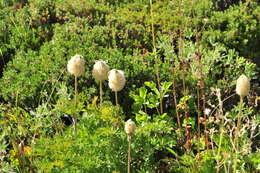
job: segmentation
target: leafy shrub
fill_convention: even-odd
[[[97,27],[91,28],[87,26],[78,27],[75,23],[68,23],[66,26],[58,24],[54,27],[52,40],[43,44],[38,52],[34,51],[22,52],[20,54],[16,55],[12,62],[9,63],[4,73],[4,76],[1,80],[2,84],[9,86],[5,88],[1,88],[1,92],[6,100],[9,101],[14,102],[15,91],[19,93],[19,100],[26,105],[31,105],[36,106],[42,97],[41,93],[45,92],[49,93],[54,83],[58,81],[66,81],[70,84],[72,83],[72,79],[65,71],[68,59],[76,53],[82,54],[85,58],[87,62],[87,68],[83,79],[80,79],[79,83],[80,89],[83,85],[86,86],[93,87],[95,84],[91,74],[92,67],[95,59],[101,59],[108,60],[111,68],[116,68],[124,70],[128,79],[128,83],[126,90],[135,86],[133,85],[139,85],[139,82],[133,79],[147,80],[151,79],[152,75],[151,73],[152,68],[147,69],[139,63],[138,57],[124,56],[119,49],[107,49],[106,44],[109,38],[106,32],[106,27]]]
[[[1,94],[5,101],[14,102],[14,94],[19,91],[19,101],[25,106],[32,106],[36,107],[38,103],[42,101],[44,93],[50,93],[55,82],[53,81],[64,81],[72,85],[72,78],[64,71],[66,66],[67,60],[76,53],[82,54],[87,61],[87,69],[85,75],[79,82],[80,88],[86,86],[91,89],[81,91],[89,95],[89,101],[93,95],[97,93],[94,81],[91,76],[91,69],[95,59],[101,59],[108,60],[111,67],[121,69],[126,72],[127,82],[125,90],[120,94],[119,100],[125,99],[122,105],[129,115],[130,111],[126,106],[134,101],[128,96],[130,90],[140,87],[144,81],[155,80],[155,73],[154,68],[158,68],[160,75],[162,81],[166,80],[171,80],[169,76],[171,73],[170,62],[180,63],[177,57],[179,50],[176,49],[180,43],[178,40],[179,34],[179,30],[185,30],[184,37],[185,39],[184,56],[187,61],[194,61],[192,55],[195,51],[195,46],[193,43],[196,32],[200,30],[204,31],[204,23],[197,19],[210,16],[212,12],[212,5],[210,2],[202,3],[194,3],[195,7],[188,7],[185,0],[182,5],[179,1],[174,3],[160,1],[156,2],[152,5],[153,11],[153,22],[150,18],[150,1],[144,1],[141,2],[137,1],[119,5],[113,4],[107,5],[93,1],[46,1],[30,0],[25,6],[14,13],[14,16],[7,16],[5,21],[12,21],[8,27],[4,37],[10,39],[4,39],[6,52],[2,55],[5,57],[11,54],[10,61],[6,66],[0,83],[6,87],[0,89]],[[202,43],[204,43],[208,33],[212,31],[211,26],[224,17],[217,17],[223,15],[229,16],[229,11],[225,12],[215,12],[214,14],[217,21],[215,22],[214,16],[210,18],[209,22],[205,24],[205,31],[202,35]],[[222,58],[217,60],[207,55],[207,46],[202,44],[205,63],[213,62],[220,63],[223,69],[222,63],[226,61],[223,55],[228,53],[225,47],[224,53],[217,49]],[[157,55],[149,53],[152,49],[152,35],[150,27],[152,23],[155,25],[155,31]],[[188,22],[183,24],[178,27],[180,19],[184,17]],[[203,68],[207,71],[215,69],[213,63],[210,70],[206,64]],[[211,39],[211,43],[220,44],[221,40]],[[105,98],[114,97],[106,91]],[[181,77],[179,72],[176,79],[178,84]],[[216,75],[206,81],[212,81],[216,80]],[[156,56],[161,59],[161,64],[156,61]],[[249,70],[250,71],[256,68],[250,65]],[[15,54],[6,53],[11,51],[16,51]],[[223,21],[215,26],[222,26]],[[196,62],[191,63],[196,69]],[[53,95],[52,101],[55,102],[55,95]],[[253,2],[253,10],[257,10]],[[173,18],[166,17],[169,15],[175,16]],[[215,56],[213,48],[211,55]],[[130,11],[131,15],[124,15]],[[178,7],[183,7],[181,12]],[[255,28],[252,21],[252,29]],[[169,38],[169,34],[175,34]],[[175,64],[176,69],[180,65]],[[211,7],[206,9],[207,4]],[[110,13],[111,10],[116,13]],[[233,81],[234,78],[228,78]],[[238,7],[242,9],[242,5]],[[248,15],[252,16],[250,12]]]
[[[67,172],[75,171],[84,172],[111,172],[116,171],[125,172],[127,168],[127,137],[124,131],[123,126],[122,115],[118,114],[116,107],[112,107],[108,105],[99,110],[91,108],[80,118],[77,131],[75,135],[72,135],[72,129],[68,129],[62,134],[57,134],[52,137],[47,137],[39,139],[33,151],[34,159],[34,165],[39,171],[56,172],[64,171]],[[172,127],[167,121],[158,119],[153,122],[145,122],[142,124],[138,125],[138,129],[133,138],[132,147],[132,162],[134,170],[147,170],[145,171],[160,169],[160,163],[159,165],[154,161],[154,156],[158,151],[165,150],[166,147],[174,147],[176,143],[173,139]],[[159,140],[158,136],[164,137]]]
[[[240,53],[240,55],[255,61],[259,66],[259,62],[256,57],[259,57],[260,53],[257,47],[259,47],[259,36],[260,32],[258,28],[259,24],[259,3],[255,2],[250,3],[240,3],[239,5],[231,7],[223,12],[214,12],[207,22],[206,27],[207,28],[205,32],[203,32],[203,36],[202,41],[211,44],[210,46],[214,46],[211,43],[219,42],[224,44],[228,48],[234,49]]]

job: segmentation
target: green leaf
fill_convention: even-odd
[[[163,82],[162,85],[162,90],[166,92],[170,91],[169,90],[169,89],[173,83],[171,82]]]
[[[136,114],[136,121],[138,122],[147,121],[149,118],[148,114],[144,113],[146,112],[140,111]]]
[[[146,89],[142,87],[143,88],[139,88],[139,94],[142,99],[145,100],[147,95],[147,89]]]
[[[144,84],[152,90],[154,90],[156,88],[156,84],[153,82],[146,81]]]
[[[166,151],[167,150],[176,157],[178,157],[177,153],[175,151],[168,147],[166,147]]]

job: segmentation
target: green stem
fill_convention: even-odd
[[[163,98],[161,96],[160,101],[160,114],[163,114]]]
[[[218,155],[220,155],[220,151],[222,143],[223,133],[223,126],[222,128],[223,124],[221,124],[221,130],[220,128],[221,133],[220,134],[220,138],[218,148],[217,157],[218,161],[220,156]]]
[[[228,170],[226,164],[224,164],[224,167],[225,173],[229,171]]]

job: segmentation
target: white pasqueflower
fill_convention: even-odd
[[[108,72],[109,88],[110,86],[111,90],[116,92],[122,90],[125,85],[126,81],[124,74],[125,73],[121,70],[120,70],[113,69]]]
[[[83,57],[81,55],[77,54],[71,58],[68,62],[67,67],[68,72],[77,77],[81,76],[85,71],[85,61]]]
[[[98,80],[102,81],[108,79],[109,66],[107,65],[105,61],[101,60],[97,61],[96,61],[93,67],[92,74],[96,80]]]
[[[130,118],[127,122],[126,120],[125,127],[125,133],[126,131],[127,135],[132,136],[135,132],[136,126],[134,122],[134,120],[133,122]]]
[[[239,96],[243,97],[248,95],[249,94],[250,86],[250,82],[248,78],[243,74],[237,79],[236,88],[236,92]]]

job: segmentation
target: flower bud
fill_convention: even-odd
[[[77,77],[81,76],[85,71],[85,61],[81,55],[76,54],[76,55],[71,58],[68,62],[67,67],[68,72]]]
[[[109,66],[107,65],[105,61],[99,60],[100,61],[96,61],[96,63],[94,65],[92,72],[92,74],[96,80],[98,80],[102,81],[108,79]]]
[[[239,96],[243,97],[248,95],[249,94],[250,86],[250,82],[248,78],[244,74],[242,75],[237,79],[236,88],[236,92]]]
[[[120,70],[113,69],[108,72],[109,87],[110,87],[112,91],[118,91],[122,90],[125,85],[126,81],[124,74],[125,73],[121,70]]]
[[[126,120],[125,127],[125,133],[126,131],[127,135],[132,136],[135,132],[136,126],[134,122],[134,120],[133,122],[130,118],[127,122]]]

